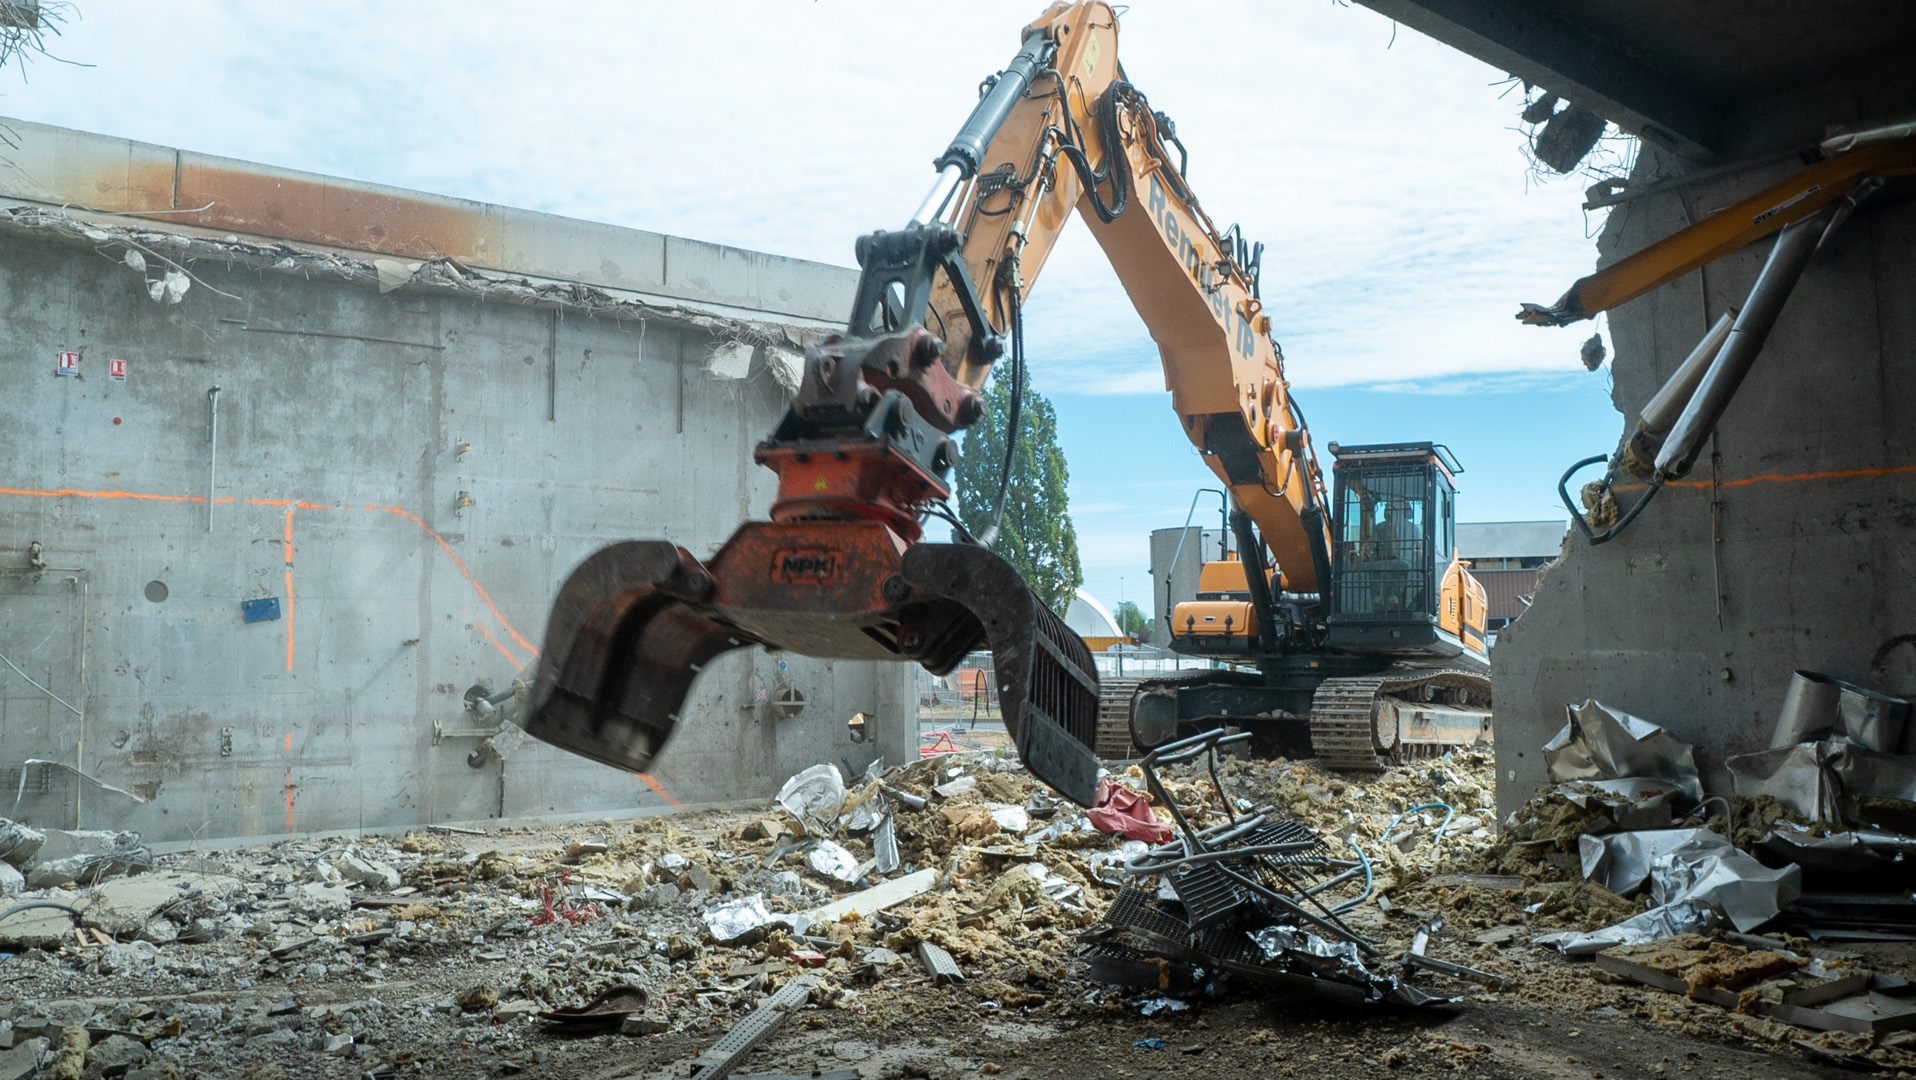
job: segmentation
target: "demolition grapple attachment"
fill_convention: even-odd
[[[1091,805],[1099,768],[1092,752],[1099,690],[1086,644],[1033,594],[1010,564],[980,546],[922,543],[899,551],[894,534],[876,521],[747,522],[707,565],[669,542],[626,542],[594,554],[570,576],[554,605],[525,730],[545,741],[618,768],[644,772],[681,720],[684,702],[700,669],[726,650],[754,644],[831,658],[916,660],[935,673],[949,672],[969,651],[989,643],[1006,727],[1033,775],[1081,805]]]

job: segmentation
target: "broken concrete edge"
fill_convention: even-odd
[[[695,304],[681,299],[493,270],[481,271],[444,257],[402,264],[411,271],[399,285],[383,279],[376,262],[394,263],[391,258],[371,258],[360,252],[208,232],[185,226],[160,227],[147,220],[132,228],[125,218],[21,201],[0,207],[0,233],[46,237],[95,248],[116,246],[173,264],[192,277],[189,265],[197,260],[304,277],[319,273],[388,291],[404,289],[625,321],[643,320],[695,327],[721,340],[802,350],[806,343],[843,328],[837,324],[795,316],[776,321],[755,317],[759,313],[717,304]]]
[[[201,851],[259,848],[292,841],[351,840],[378,838],[402,838],[408,834],[437,829],[470,830],[467,835],[488,835],[499,830],[604,822],[625,822],[684,813],[743,810],[763,807],[764,799],[738,799],[721,801],[686,803],[676,806],[652,806],[506,818],[417,823],[363,828],[158,842],[145,845],[156,855],[191,854]]]

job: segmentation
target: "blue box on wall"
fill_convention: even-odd
[[[276,620],[281,618],[279,597],[267,597],[244,600],[241,603],[243,621],[247,623]]]

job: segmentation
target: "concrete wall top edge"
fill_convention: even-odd
[[[838,323],[849,309],[858,274],[851,269],[605,224],[190,152],[116,137],[9,119],[19,145],[0,166],[0,195],[274,239],[296,241],[404,258],[448,256],[481,268],[558,279]]]

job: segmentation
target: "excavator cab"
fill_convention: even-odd
[[[1455,475],[1463,471],[1445,445],[1422,442],[1342,447],[1333,442],[1327,446],[1335,461],[1331,601],[1326,621],[1329,646],[1382,655],[1484,659],[1485,593],[1455,554]]]

